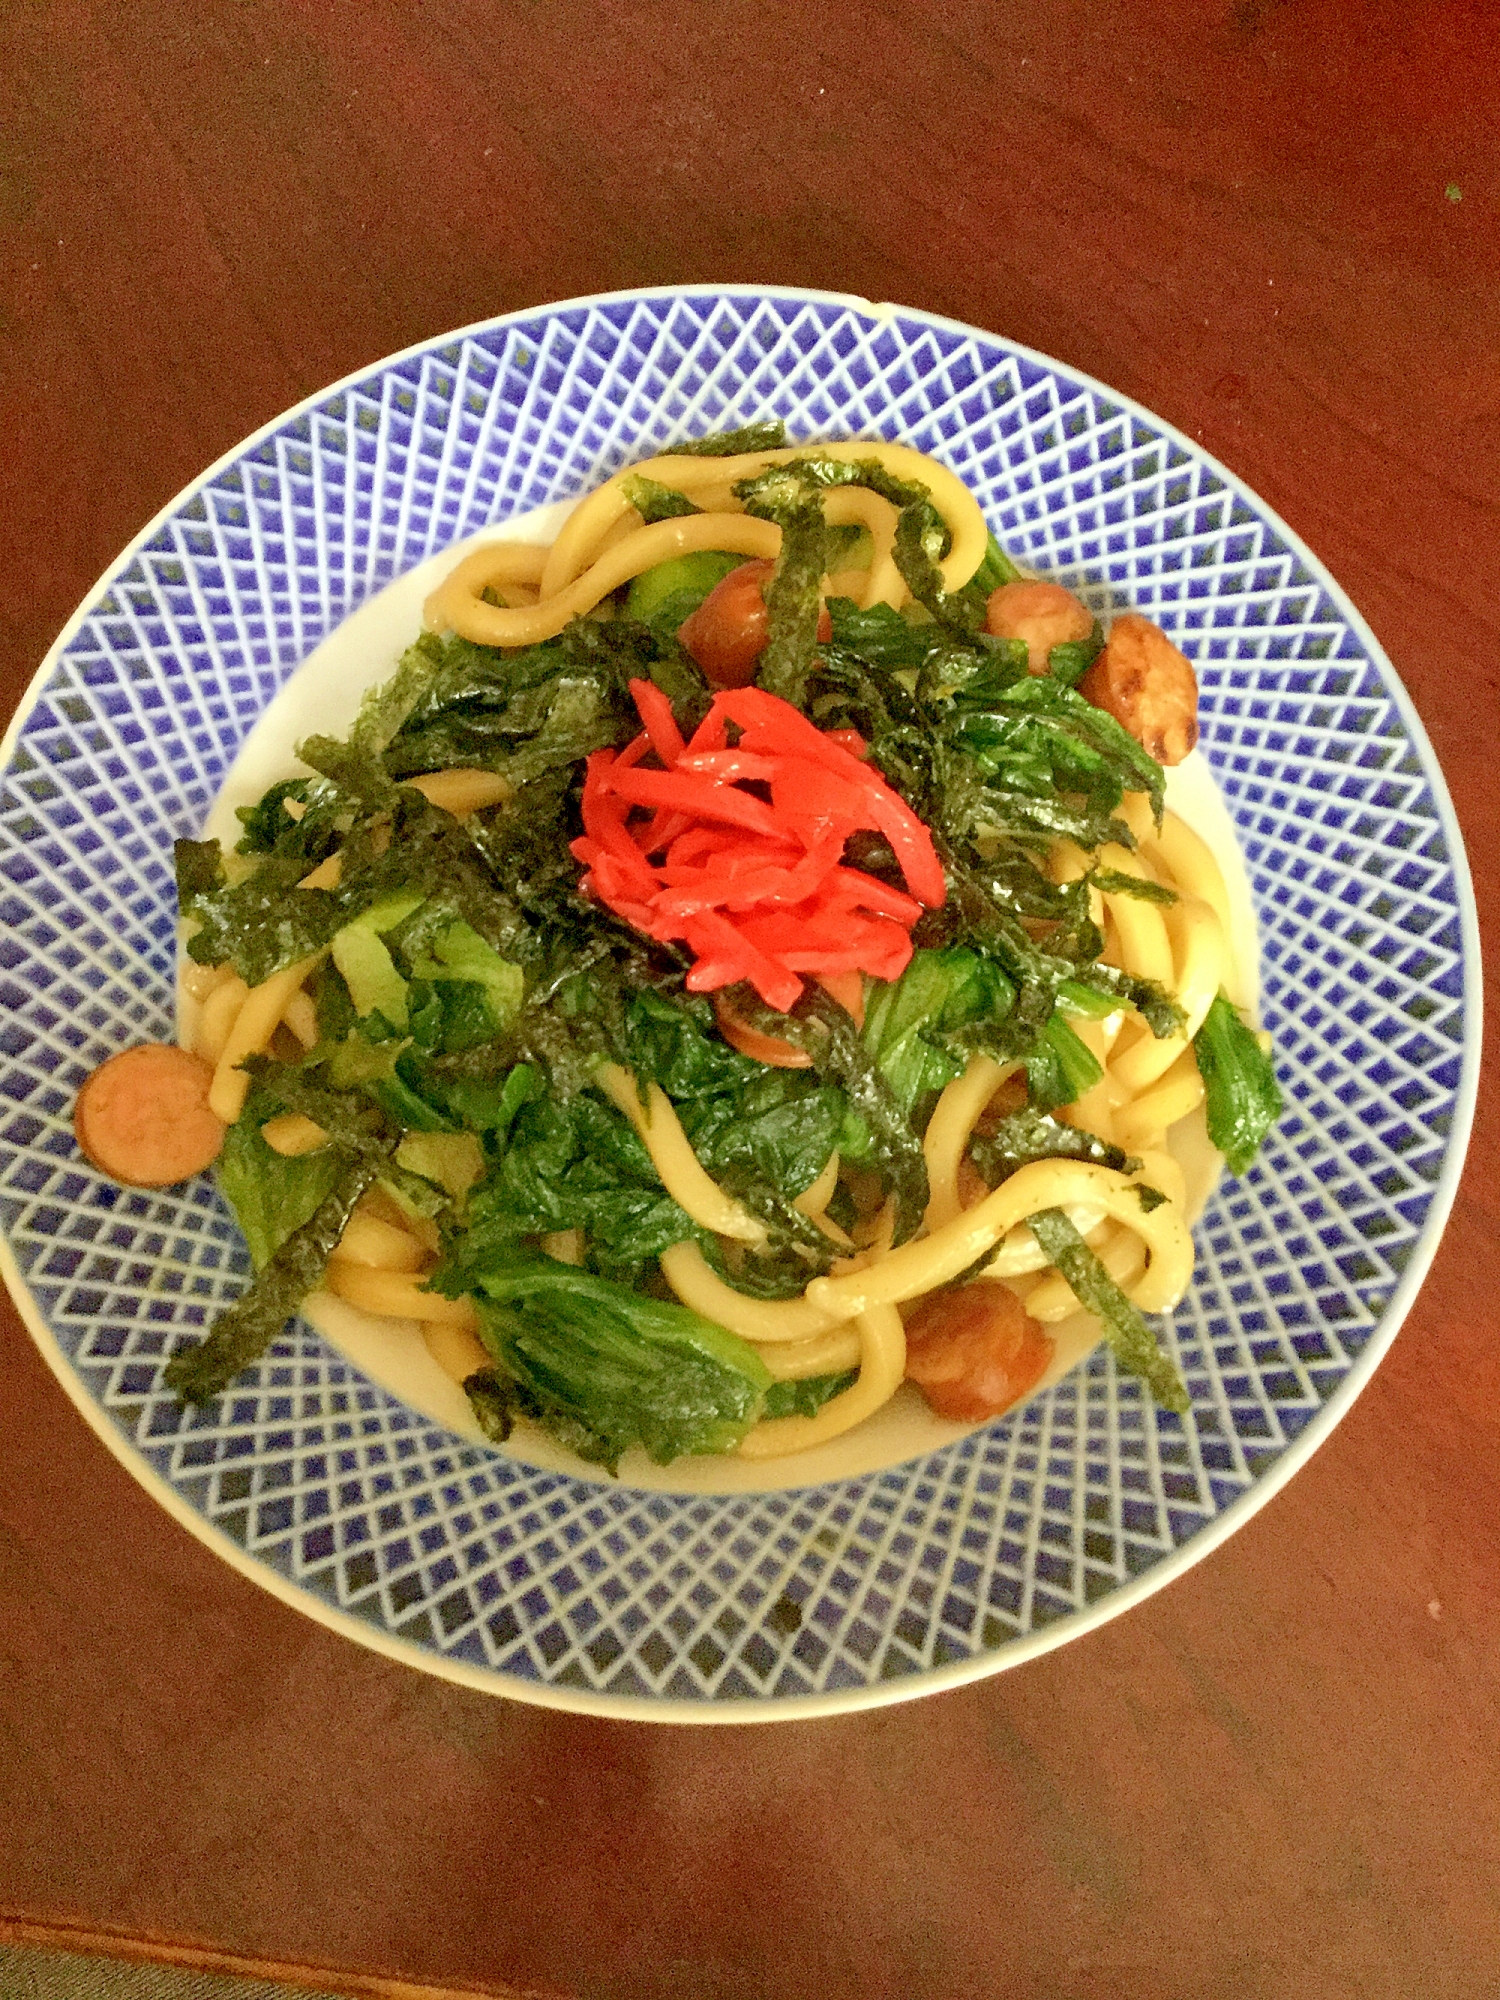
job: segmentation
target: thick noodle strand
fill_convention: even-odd
[[[1192,1244],[1179,1210],[1170,1201],[1147,1211],[1132,1180],[1124,1175],[1086,1162],[1049,1160],[1023,1166],[979,1203],[934,1235],[905,1244],[864,1271],[812,1280],[805,1293],[809,1303],[837,1319],[851,1318],[876,1305],[904,1302],[952,1281],[980,1259],[1017,1224],[1046,1208],[1097,1208],[1135,1230],[1147,1244],[1150,1262],[1131,1297],[1143,1311],[1164,1311],[1178,1303],[1191,1274]]]
[[[893,1305],[876,1305],[855,1317],[860,1337],[860,1374],[852,1387],[830,1399],[816,1415],[773,1418],[755,1425],[738,1446],[742,1458],[767,1459],[803,1451],[843,1434],[882,1407],[892,1397],[904,1378],[906,1354],[905,1327]]]

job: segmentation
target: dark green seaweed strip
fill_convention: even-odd
[[[1168,887],[1137,876],[1107,868],[1096,868],[1091,875],[1092,882],[1103,894],[1121,894],[1162,906],[1174,905],[1178,899],[1177,893]]]
[[[260,1357],[305,1298],[315,1289],[355,1207],[380,1172],[381,1158],[363,1155],[351,1160],[348,1171],[305,1223],[291,1233],[244,1293],[220,1316],[203,1342],[174,1354],[163,1373],[167,1385],[184,1403],[205,1404],[223,1391],[240,1372]]]
[[[1161,1348],[1142,1315],[1117,1284],[1062,1210],[1054,1208],[1030,1216],[1027,1222],[1049,1260],[1063,1276],[1083,1306],[1098,1317],[1116,1361],[1125,1370],[1143,1380],[1158,1403],[1182,1416],[1189,1408],[1188,1392],[1174,1361]]]
[[[774,521],[782,530],[782,545],[774,573],[765,593],[769,636],[760,661],[758,681],[763,688],[800,706],[816,650],[821,584],[826,558],[826,532],[822,504],[817,490],[801,477],[797,467],[775,467],[737,485],[734,490],[750,514]]]
[[[772,419],[664,447],[662,455],[679,456],[728,457],[778,449],[785,446],[785,425],[778,419]]]
[[[1123,1172],[1135,1172],[1140,1163],[1126,1155],[1122,1150],[1085,1129],[1063,1123],[1029,1105],[1001,1119],[991,1132],[975,1134],[970,1144],[971,1156],[988,1184],[993,1187],[1028,1163],[1055,1158],[1076,1159]]]
[[[627,500],[641,515],[644,523],[648,525],[667,519],[691,516],[703,511],[684,493],[643,475],[637,474],[623,481],[621,490]]]

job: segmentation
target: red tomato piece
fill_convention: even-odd
[[[981,1280],[962,1287],[929,1294],[918,1303],[907,1318],[907,1378],[915,1382],[936,1414],[955,1421],[981,1421],[1011,1408],[1035,1386],[1052,1360],[1055,1344],[1044,1328],[1027,1314],[1020,1300],[1002,1283]]]
[[[709,683],[716,688],[742,688],[753,682],[768,636],[768,615],[762,588],[774,570],[774,562],[762,559],[745,562],[722,579],[678,630],[678,640],[702,670]]]

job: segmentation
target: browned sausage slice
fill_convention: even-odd
[[[1161,764],[1174,765],[1182,761],[1197,743],[1197,681],[1191,664],[1155,623],[1130,612],[1114,618],[1105,647],[1080,681],[1078,693],[1111,715]]]
[[[1010,1408],[1033,1388],[1052,1360],[1055,1343],[1043,1327],[1027,1315],[1020,1300],[1001,1283],[983,1281],[926,1295],[907,1316],[907,1379],[915,1382],[936,1414],[956,1421],[979,1422]]]
[[[1093,615],[1071,591],[1051,581],[1020,580],[998,587],[987,599],[986,630],[994,636],[1022,640],[1028,647],[1028,671],[1036,677],[1048,673],[1050,648],[1087,639],[1093,628]]]
[[[111,1057],[88,1077],[75,1103],[74,1128],[80,1148],[93,1165],[129,1186],[164,1187],[186,1180],[212,1164],[222,1148],[227,1127],[209,1108],[208,1098],[214,1070],[204,1059],[176,1045],[144,1044]]]

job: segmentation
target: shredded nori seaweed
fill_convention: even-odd
[[[646,476],[637,474],[623,481],[621,490],[628,501],[640,514],[644,523],[649,525],[667,519],[687,517],[702,511],[687,495]]]
[[[1182,1416],[1189,1408],[1188,1392],[1175,1362],[1162,1349],[1142,1315],[1116,1283],[1063,1210],[1053,1208],[1028,1217],[1028,1224],[1049,1261],[1057,1268],[1084,1308],[1097,1316],[1117,1362],[1125,1370],[1143,1380],[1156,1402]]]
[[[216,1321],[204,1341],[176,1352],[163,1371],[167,1386],[185,1403],[205,1404],[222,1392],[241,1371],[260,1357],[322,1277],[329,1257],[340,1239],[359,1200],[378,1177],[381,1159],[364,1154],[350,1156],[346,1171],[306,1223],[291,1232],[249,1286]]]
[[[729,457],[779,449],[785,446],[785,426],[778,418],[757,422],[738,428],[663,447],[661,455],[680,456]]]
[[[768,616],[768,639],[759,664],[759,685],[798,706],[815,656],[820,608],[820,583],[826,567],[826,532],[822,505],[816,489],[804,477],[799,465],[775,467],[738,484],[734,490],[750,514],[774,521],[782,529],[782,545],[773,576],[764,593]]]

